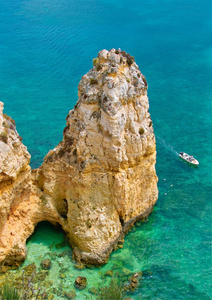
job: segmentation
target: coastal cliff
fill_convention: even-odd
[[[42,165],[39,169],[31,171],[29,164],[30,156],[26,148],[21,142],[13,123],[8,116],[7,122],[9,127],[7,134],[7,142],[4,138],[0,142],[1,157],[0,166],[0,191],[1,195],[0,210],[1,217],[0,226],[1,237],[0,252],[0,261],[9,262],[23,260],[26,254],[25,245],[26,240],[32,233],[36,224],[43,220],[48,220],[54,224],[59,223],[66,233],[73,248],[73,255],[76,260],[88,264],[101,264],[106,262],[112,250],[116,248],[118,243],[136,220],[147,217],[152,210],[158,196],[157,183],[157,178],[155,170],[156,157],[155,140],[151,119],[148,111],[149,105],[147,94],[147,83],[145,78],[141,73],[133,57],[123,51],[113,49],[100,51],[97,58],[93,59],[93,68],[81,79],[78,89],[78,100],[74,109],[70,111],[66,119],[67,123],[63,133],[63,139],[58,146],[47,154]],[[5,131],[3,123],[7,121],[0,110],[0,132]],[[22,249],[18,258],[18,248]],[[11,234],[11,225],[14,229]]]
[[[53,223],[58,223],[58,215],[56,210],[51,208],[50,204],[48,208],[43,203],[40,190],[33,184],[31,169],[29,165],[31,156],[22,142],[22,138],[18,134],[15,124],[15,121],[5,114],[3,114],[3,103],[0,101],[0,265],[19,265],[26,258],[26,241],[33,232],[36,225],[39,221],[47,220]]]
[[[30,185],[30,169],[29,165],[30,157],[26,147],[22,144],[21,139],[17,133],[14,120],[13,120],[5,114],[3,114],[3,103],[0,101],[0,262],[9,256],[14,256],[16,260],[21,260],[25,252],[25,245],[19,243],[18,239],[19,233],[19,222],[16,223],[17,218],[16,213],[17,208],[23,203],[23,199],[29,199]]]

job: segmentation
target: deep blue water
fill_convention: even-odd
[[[126,237],[124,249],[114,252],[109,263],[101,269],[83,270],[89,281],[98,280],[99,273],[110,268],[114,262],[132,271],[145,270],[140,287],[130,297],[136,299],[160,299],[209,299],[212,294],[211,285],[211,226],[212,222],[211,215],[211,185],[212,181],[211,164],[212,128],[211,124],[212,76],[212,0],[134,0],[130,1],[122,0],[50,0],[1,0],[0,5],[0,98],[5,104],[5,112],[16,120],[17,129],[32,156],[31,165],[34,169],[40,165],[46,153],[60,142],[67,112],[73,108],[77,100],[77,87],[80,79],[92,66],[92,60],[101,49],[120,48],[133,55],[142,72],[147,78],[149,89],[150,111],[157,139],[157,172],[160,195],[154,211],[147,222],[138,227]],[[45,253],[43,247],[51,244],[51,240],[45,241],[46,231],[52,239],[63,239],[52,228],[42,224],[28,243],[29,258],[26,264],[34,259],[38,262]],[[193,154],[200,162],[199,168],[193,168],[178,159],[173,149]],[[70,260],[63,263],[70,266],[69,272],[77,276]],[[39,243],[41,251],[39,258],[34,250]],[[82,299],[86,293],[82,291],[77,293],[77,299]],[[61,284],[58,278],[54,286]],[[55,260],[54,271],[58,270]],[[66,284],[73,285],[73,280]]]

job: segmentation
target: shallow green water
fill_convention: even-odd
[[[212,210],[211,203],[211,156],[212,134],[211,122],[212,76],[212,45],[211,41],[212,17],[212,9],[211,0],[182,0],[174,1],[166,0],[134,1],[90,0],[71,1],[63,0],[8,0],[0,2],[0,100],[5,103],[5,112],[16,120],[18,131],[32,156],[31,162],[32,168],[39,167],[46,153],[60,142],[67,112],[73,108],[77,100],[77,86],[80,79],[92,66],[92,60],[101,49],[120,48],[133,55],[142,72],[146,76],[149,87],[150,111],[157,139],[157,169],[159,193],[159,198],[154,210],[147,222],[135,227],[126,237],[123,249],[119,249],[112,254],[108,264],[100,268],[76,270],[71,259],[71,250],[68,246],[58,249],[54,247],[64,239],[63,233],[44,223],[39,224],[34,234],[27,243],[28,255],[23,267],[33,262],[39,267],[41,260],[51,255],[53,266],[46,280],[55,288],[54,293],[56,298],[61,299],[57,294],[63,290],[74,289],[74,281],[77,276],[87,276],[88,286],[85,290],[77,291],[77,299],[84,299],[89,293],[88,289],[96,284],[106,285],[102,277],[109,268],[123,275],[123,268],[128,269],[132,272],[143,271],[143,277],[138,288],[130,297],[137,299],[208,299],[212,296],[211,281],[211,214]],[[184,151],[195,156],[200,162],[200,167],[194,168],[179,160],[175,152]],[[60,272],[64,273],[65,278],[60,278]]]

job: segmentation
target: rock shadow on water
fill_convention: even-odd
[[[57,245],[59,245],[55,248],[60,249],[59,244],[63,245],[63,243],[65,247],[65,234],[60,225],[59,224],[55,225],[54,225],[47,221],[43,221],[43,222],[38,223],[36,227],[35,228],[34,233],[29,237],[27,241],[27,245],[31,243],[31,242],[39,244],[41,244],[50,248],[54,247]]]

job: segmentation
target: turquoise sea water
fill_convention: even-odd
[[[98,282],[103,285],[102,276],[109,268],[123,273],[123,268],[128,269],[132,272],[143,271],[143,277],[138,288],[130,297],[134,299],[193,299],[197,300],[208,299],[212,297],[211,281],[212,277],[211,244],[211,195],[211,156],[212,134],[211,118],[212,82],[212,0],[134,0],[130,1],[122,0],[9,0],[0,2],[0,100],[5,103],[5,112],[16,120],[17,129],[32,156],[31,163],[32,168],[39,167],[46,153],[60,142],[67,112],[73,108],[77,100],[77,87],[80,79],[92,66],[92,60],[101,49],[120,48],[133,55],[142,72],[147,78],[149,89],[150,111],[157,140],[157,174],[159,178],[158,186],[160,192],[158,202],[147,222],[135,227],[125,238],[124,248],[114,252],[108,264],[100,268],[76,270],[70,258],[71,250],[67,245],[59,250],[55,246],[64,239],[64,234],[46,223],[40,224],[28,242],[28,257],[23,266],[35,261],[38,267],[42,258],[53,257],[51,270],[48,279],[55,288],[55,299],[63,299],[58,295],[60,290],[74,289],[74,281],[77,276],[86,276],[88,280],[88,289],[77,292],[77,299],[85,299],[89,287],[93,287]],[[179,160],[175,152],[184,151],[194,155],[200,162],[199,167],[194,168]],[[66,277],[60,278],[61,268]]]

